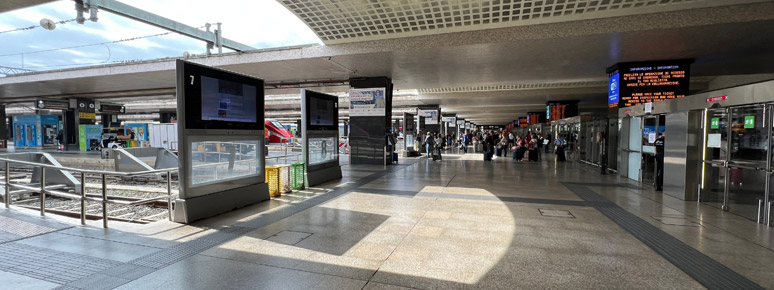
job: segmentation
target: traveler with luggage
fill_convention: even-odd
[[[432,158],[434,161],[436,157],[433,153],[434,147],[434,143],[435,141],[431,133],[432,132],[427,132],[425,139],[424,137],[425,151],[426,153],[428,158]]]
[[[444,148],[445,142],[441,134],[437,134],[434,141],[437,145],[435,149],[436,153],[435,157],[434,155],[434,160],[442,160],[442,154],[441,156],[442,151]]]
[[[557,161],[566,161],[565,150],[566,142],[563,136],[559,135],[555,140],[556,151],[555,153],[557,156]]]

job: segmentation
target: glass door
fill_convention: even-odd
[[[704,203],[716,207],[726,209],[725,194],[728,171],[726,165],[728,161],[728,111],[725,107],[721,109],[708,109],[705,114],[705,130],[703,178],[699,200]]]
[[[727,207],[729,211],[747,218],[760,221],[765,200],[765,194],[769,128],[765,127],[766,109],[765,104],[730,108],[730,160],[728,164],[729,169]]]
[[[641,118],[637,117],[630,118],[629,128],[628,153],[628,178],[636,181],[640,181],[640,176],[642,144],[642,131],[643,131]]]
[[[657,116],[648,116],[643,119],[643,128],[641,137],[642,143],[641,165],[642,173],[641,179],[643,184],[655,186],[656,166],[655,153],[656,155],[655,143],[659,129],[658,118]]]

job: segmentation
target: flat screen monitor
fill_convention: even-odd
[[[185,129],[220,129],[243,130],[264,130],[264,83],[262,79],[199,65],[178,60],[178,93],[183,99],[184,105]]]
[[[306,102],[306,112],[308,130],[338,130],[338,99],[336,96],[305,90],[302,92]]]

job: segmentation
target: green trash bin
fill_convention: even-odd
[[[303,162],[294,162],[296,163],[292,163],[292,189],[296,190],[300,190],[305,188],[305,163]]]

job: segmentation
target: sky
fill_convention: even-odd
[[[168,31],[101,10],[98,14],[99,19],[96,23],[88,20],[83,24],[72,22],[61,24],[51,31],[40,28],[0,34],[0,66],[40,71],[82,66],[107,64],[125,61],[144,60],[168,57],[181,57],[185,51],[191,54],[205,54],[205,43],[179,34],[173,34],[110,44],[43,52],[37,51],[92,44],[163,33]],[[202,27],[207,23],[222,22],[223,37],[260,49],[309,44],[321,44],[319,38],[298,18],[275,0],[220,0],[216,1],[194,0],[122,0],[122,2],[194,27]],[[74,0],[61,0],[51,3],[12,11],[0,14],[0,32],[39,24],[40,19],[46,18],[55,21],[75,19]]]

